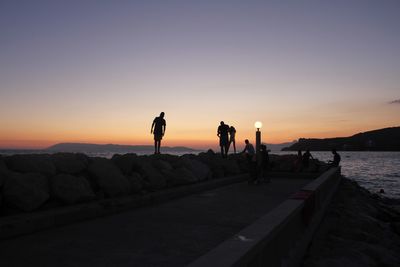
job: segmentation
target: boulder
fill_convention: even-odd
[[[151,189],[160,189],[166,187],[167,184],[166,179],[157,169],[152,166],[151,162],[147,161],[143,161],[142,164],[141,174],[146,181],[147,186]]]
[[[208,179],[212,176],[210,168],[205,164],[198,160],[194,159],[184,158],[182,161],[183,166],[187,168],[189,170],[197,177],[199,181],[207,180]]]
[[[132,174],[127,176],[126,178],[127,178],[130,184],[130,192],[133,193],[137,193],[141,192],[141,191],[143,187],[143,180],[142,176],[138,173],[137,172],[133,172]]]
[[[57,153],[50,156],[55,166],[58,173],[72,174],[78,174],[85,170],[87,168],[89,161],[87,156],[83,154],[79,153]]]
[[[236,175],[242,173],[242,172],[236,160],[228,160],[226,159],[222,161],[222,165],[224,170],[225,175]]]
[[[48,154],[27,154],[25,155],[15,155],[9,156],[5,158],[6,163],[9,169],[17,172],[26,173],[40,173],[50,177],[56,175],[56,168]]]
[[[172,186],[190,184],[198,182],[198,178],[188,169],[185,167],[178,167],[178,168],[172,171],[168,172],[167,177],[168,175],[168,181]]]
[[[163,170],[169,171],[173,170],[173,169],[172,165],[168,162],[163,160],[155,160],[152,162],[153,168],[154,166],[157,170],[161,171],[165,171]]]
[[[89,182],[86,178],[82,176],[78,177],[67,174],[61,174],[54,176],[51,180],[51,192],[54,197],[58,199],[67,204],[73,204],[78,202],[91,200],[95,198],[95,195],[92,190],[90,186]]]
[[[125,177],[121,172],[111,161],[104,158],[94,158],[90,164],[88,170],[90,174],[104,193],[108,196],[112,197],[120,195],[125,195],[129,193],[130,187],[129,181]]]
[[[114,164],[120,169],[122,173],[126,175],[130,175],[133,171],[141,170],[141,166],[139,161],[139,157],[135,154],[129,153],[131,154],[123,154],[125,155],[115,154],[111,159]]]
[[[7,169],[7,167],[2,156],[0,154],[0,169]]]
[[[3,191],[3,195],[5,203],[18,208],[24,211],[31,211],[37,209],[49,199],[48,186],[48,181],[46,177],[40,174],[29,174],[11,173],[11,171],[5,181]]]

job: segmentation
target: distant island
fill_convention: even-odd
[[[327,151],[334,148],[339,150],[352,151],[400,151],[400,127],[392,127],[359,133],[349,137],[343,137],[319,139],[313,139],[301,138],[291,146],[283,148],[282,151],[293,151],[309,149],[315,151]]]
[[[126,153],[130,152],[134,153],[139,151],[141,152],[154,151],[154,145],[129,145],[107,144],[101,144],[79,143],[60,143],[49,147],[44,150],[51,152],[72,152],[95,153],[113,152],[116,153]],[[162,149],[165,152],[173,152],[177,153],[182,152],[199,152],[199,150],[194,149],[182,146],[178,146],[174,147],[163,146]]]

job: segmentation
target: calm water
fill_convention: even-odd
[[[381,188],[385,191],[384,196],[395,198],[400,198],[400,152],[347,152],[339,151],[341,158],[342,174],[347,177],[356,181],[365,188],[374,193],[378,192]],[[333,156],[331,152],[311,152],[314,158],[324,161],[332,160]],[[272,154],[289,154],[289,152],[277,152]]]
[[[393,198],[400,198],[400,152],[346,152],[340,151],[341,158],[342,174],[351,179],[355,180],[362,186],[372,192],[375,193],[382,189],[385,191],[384,195]],[[324,161],[332,160],[333,157],[331,152],[311,152],[314,158]],[[103,153],[86,153],[90,156],[99,156],[109,158],[115,153],[109,152]],[[6,151],[2,150],[0,154],[36,153],[39,153],[36,151]],[[276,152],[274,151],[270,153],[279,155],[288,154],[296,154],[296,152]],[[181,151],[176,153],[169,151],[169,154],[181,155],[186,153]],[[138,154],[149,154],[149,151],[134,151]]]

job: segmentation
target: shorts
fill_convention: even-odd
[[[161,141],[163,136],[162,134],[154,134],[154,140],[157,141]]]
[[[225,146],[229,144],[228,137],[229,136],[220,136],[220,146]]]

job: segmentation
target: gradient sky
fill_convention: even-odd
[[[237,142],[242,143],[244,138],[254,139],[254,121],[263,121],[263,142],[278,143],[305,137],[323,137],[348,136],[363,131],[400,125],[400,1],[296,1],[55,1],[36,1],[0,0],[0,148],[30,147],[38,148],[61,142],[117,143],[122,144],[153,144],[150,128],[153,119],[162,111],[166,112],[167,131],[162,145],[181,145],[204,148],[217,146],[216,130],[221,119],[237,128]]]

